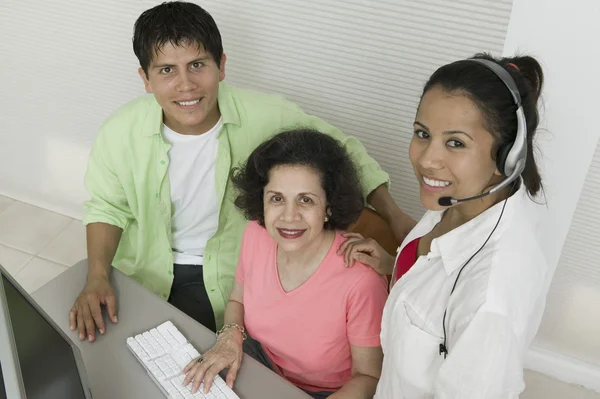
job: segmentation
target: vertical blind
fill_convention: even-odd
[[[423,214],[418,195],[418,188],[408,157],[408,145],[412,135],[412,124],[422,88],[429,75],[438,67],[446,63],[484,51],[500,56],[503,46],[512,4],[510,0],[470,0],[456,1],[434,0],[412,1],[403,0],[375,1],[339,0],[256,0],[246,1],[233,0],[229,1],[207,1],[202,3],[214,16],[223,34],[225,50],[228,56],[227,79],[233,84],[281,94],[301,105],[305,111],[319,116],[362,141],[370,153],[392,177],[392,196],[405,211],[415,218]]]

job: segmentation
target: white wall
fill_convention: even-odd
[[[528,53],[538,58],[543,64],[546,75],[546,83],[543,95],[544,111],[543,130],[539,133],[543,175],[549,204],[544,211],[542,227],[544,246],[548,261],[553,270],[559,265],[559,260],[596,146],[600,138],[597,118],[599,107],[600,80],[598,76],[600,61],[600,0],[514,0],[504,51],[505,56],[516,53]],[[556,317],[545,317],[535,343],[543,347],[541,355],[535,354],[529,359],[531,367],[573,380],[578,375],[587,386],[600,390],[600,357],[593,359],[579,347],[575,351],[577,336],[571,329],[575,320],[580,324],[578,334],[588,334],[590,345],[599,338],[589,336],[598,330],[597,317],[585,319],[584,312],[579,311],[577,317],[573,311]],[[576,309],[587,309],[591,312],[600,312],[600,285],[591,287],[581,285],[579,280],[566,278],[552,282],[549,299],[559,291],[588,293],[576,296],[581,299],[574,305]],[[575,360],[556,357],[551,361],[552,352],[564,353],[594,362],[586,365]],[[545,314],[555,316],[558,310],[550,300]],[[567,378],[570,361],[572,371],[578,367],[587,368],[588,373],[580,371]],[[549,335],[562,331],[560,340],[549,340]],[[600,267],[599,259],[590,259],[590,268]],[[564,273],[568,275],[570,265],[564,264]],[[552,320],[552,325],[544,324],[545,320]],[[598,302],[589,302],[594,297]]]
[[[600,105],[598,98],[600,91],[600,80],[598,76],[600,61],[600,47],[598,43],[600,36],[600,0],[515,0],[507,33],[504,54],[527,53],[535,56],[542,62],[546,76],[542,129],[547,130],[539,132],[540,148],[543,157],[542,168],[546,191],[549,200],[544,232],[545,249],[549,263],[555,267],[558,261],[596,145],[600,137],[600,130],[597,126],[597,115]]]
[[[136,70],[138,65],[131,49],[132,26],[136,15],[142,12],[146,5],[132,1],[109,4],[103,1],[95,2],[62,0],[44,1],[24,0],[2,0],[0,4],[0,41],[1,51],[0,74],[2,85],[0,94],[0,194],[47,208],[80,219],[82,202],[87,196],[83,186],[83,178],[92,141],[102,121],[119,105],[144,92]]]

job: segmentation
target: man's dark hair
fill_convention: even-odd
[[[311,129],[296,129],[279,133],[257,147],[251,154],[243,166],[233,169],[232,181],[239,192],[234,204],[251,220],[257,220],[264,228],[264,187],[268,184],[269,172],[274,168],[281,165],[298,165],[310,167],[320,176],[321,184],[326,194],[328,222],[324,223],[324,229],[346,229],[358,219],[364,207],[364,202],[359,175],[356,167],[343,145],[331,136]]]
[[[221,36],[215,21],[209,13],[194,3],[176,1],[172,2],[165,2],[143,12],[134,24],[133,48],[141,66],[148,77],[148,68],[152,61],[153,57],[165,44],[170,43],[175,46],[196,44],[199,49],[203,49],[212,56],[216,64],[220,68],[220,62],[223,52]]]

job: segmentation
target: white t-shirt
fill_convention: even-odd
[[[462,271],[454,292],[450,297],[451,289],[461,268],[482,245],[498,221],[504,202],[500,202],[465,224],[433,240],[429,254],[420,257],[412,267],[392,287],[383,313],[381,339],[384,356],[383,368],[375,398],[413,399],[517,399],[524,388],[523,373],[523,357],[539,326],[544,308],[549,271],[544,255],[539,244],[535,205],[528,197],[523,185],[508,201],[500,223],[483,249],[475,255]],[[441,219],[443,212],[428,211],[405,239],[400,250],[409,242],[430,232]],[[447,359],[440,355],[439,346],[443,341],[443,317],[446,307]]]
[[[203,256],[207,241],[213,236],[217,229],[219,213],[216,196],[215,169],[218,146],[218,135],[223,126],[222,117],[216,124],[210,131],[200,135],[182,135],[163,125],[164,138],[172,145],[168,152],[169,160],[168,172],[172,207],[172,243],[174,259],[174,263],[203,265]]]

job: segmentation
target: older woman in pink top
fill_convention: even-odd
[[[235,204],[252,220],[245,229],[234,284],[225,313],[225,326],[220,330],[215,347],[186,367],[186,385],[193,381],[193,391],[198,390],[203,380],[205,391],[209,389],[214,376],[223,369],[230,368],[225,381],[232,386],[242,360],[243,350],[315,398],[372,398],[380,375],[383,358],[379,339],[382,311],[387,297],[386,280],[367,266],[346,268],[343,256],[336,253],[344,239],[342,232],[359,217],[364,205],[359,179],[353,162],[340,143],[331,137],[316,131],[301,129],[278,134],[258,147],[250,156],[246,164],[235,172],[233,180],[240,192]]]

